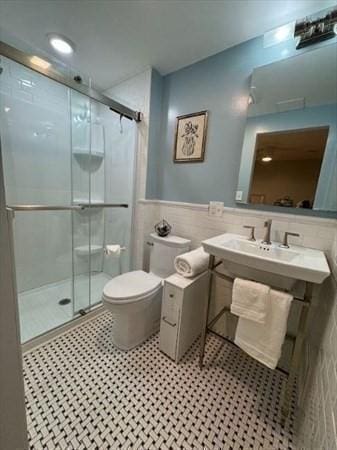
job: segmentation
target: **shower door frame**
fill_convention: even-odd
[[[0,41],[0,55],[12,60],[54,81],[85,95],[89,98],[107,106],[114,112],[130,120],[134,120],[136,122],[141,122],[142,114],[138,111],[132,109],[100,93],[91,87],[84,84],[80,81],[74,81],[76,77],[73,79],[64,75],[58,71],[53,66],[51,62],[46,60],[43,58],[38,58],[42,61],[50,65],[47,67],[43,67],[33,63],[32,58],[37,55],[30,55],[9,45],[2,41]]]
[[[106,106],[113,112],[119,114],[121,118],[126,118],[137,123],[141,122],[142,118],[142,113],[131,109],[124,105],[98,92],[90,87],[75,81],[59,72],[53,67],[51,62],[49,68],[43,68],[31,62],[31,58],[36,55],[25,53],[1,41],[0,42],[0,57],[3,56],[36,72],[52,80],[84,95],[90,99]],[[45,211],[83,211],[87,209],[102,208],[129,208],[129,204],[125,203],[98,203],[92,204],[89,199],[89,203],[79,203],[75,205],[52,205],[22,204],[6,205],[7,221],[10,232],[9,239],[9,244],[12,249],[14,255],[14,238],[13,234],[15,213],[20,212]],[[134,207],[136,183],[134,183],[131,201],[132,214],[131,217],[131,226],[130,247],[133,247],[133,229]],[[16,306],[18,309],[18,293],[16,283],[16,273],[15,260],[12,259],[10,268],[15,278],[14,293],[16,301]],[[59,326],[32,338],[23,344],[24,345],[56,330]],[[73,302],[74,302],[74,266],[72,272],[72,280]],[[135,177],[137,162],[135,157],[133,165],[133,172]],[[0,177],[4,175],[4,169],[3,164],[0,164],[1,172]],[[71,322],[78,316],[74,314],[74,303],[73,305],[73,314]],[[2,150],[0,145],[0,157],[2,163],[3,161]],[[89,311],[92,311],[92,306],[89,302]],[[1,142],[1,132],[0,134],[0,144]]]

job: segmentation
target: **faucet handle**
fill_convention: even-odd
[[[281,248],[288,248],[290,247],[288,243],[288,236],[300,237],[300,234],[291,232],[285,232],[284,236],[283,243],[278,246]]]
[[[243,228],[249,229],[251,230],[250,235],[248,239],[250,241],[256,241],[255,234],[255,226],[244,225]]]

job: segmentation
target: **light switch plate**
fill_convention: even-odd
[[[237,201],[241,201],[243,196],[243,191],[236,191],[236,193],[235,200]]]
[[[212,201],[210,202],[209,203],[209,215],[212,216],[220,217],[223,215],[224,203],[225,202],[220,202]]]

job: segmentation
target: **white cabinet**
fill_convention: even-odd
[[[177,274],[172,275],[165,279],[163,297],[161,317],[160,336],[160,350],[177,362],[179,361],[201,332],[204,310],[208,292],[208,273],[206,272],[192,279],[185,278]]]

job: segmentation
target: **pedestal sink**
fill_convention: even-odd
[[[263,244],[259,241],[250,241],[244,236],[228,233],[226,233],[201,242],[205,252],[220,258],[225,262],[238,264],[244,266],[295,280],[301,280],[313,283],[322,283],[330,274],[330,270],[325,255],[322,251],[293,245],[288,249],[281,248],[279,243],[275,242],[270,245]]]

